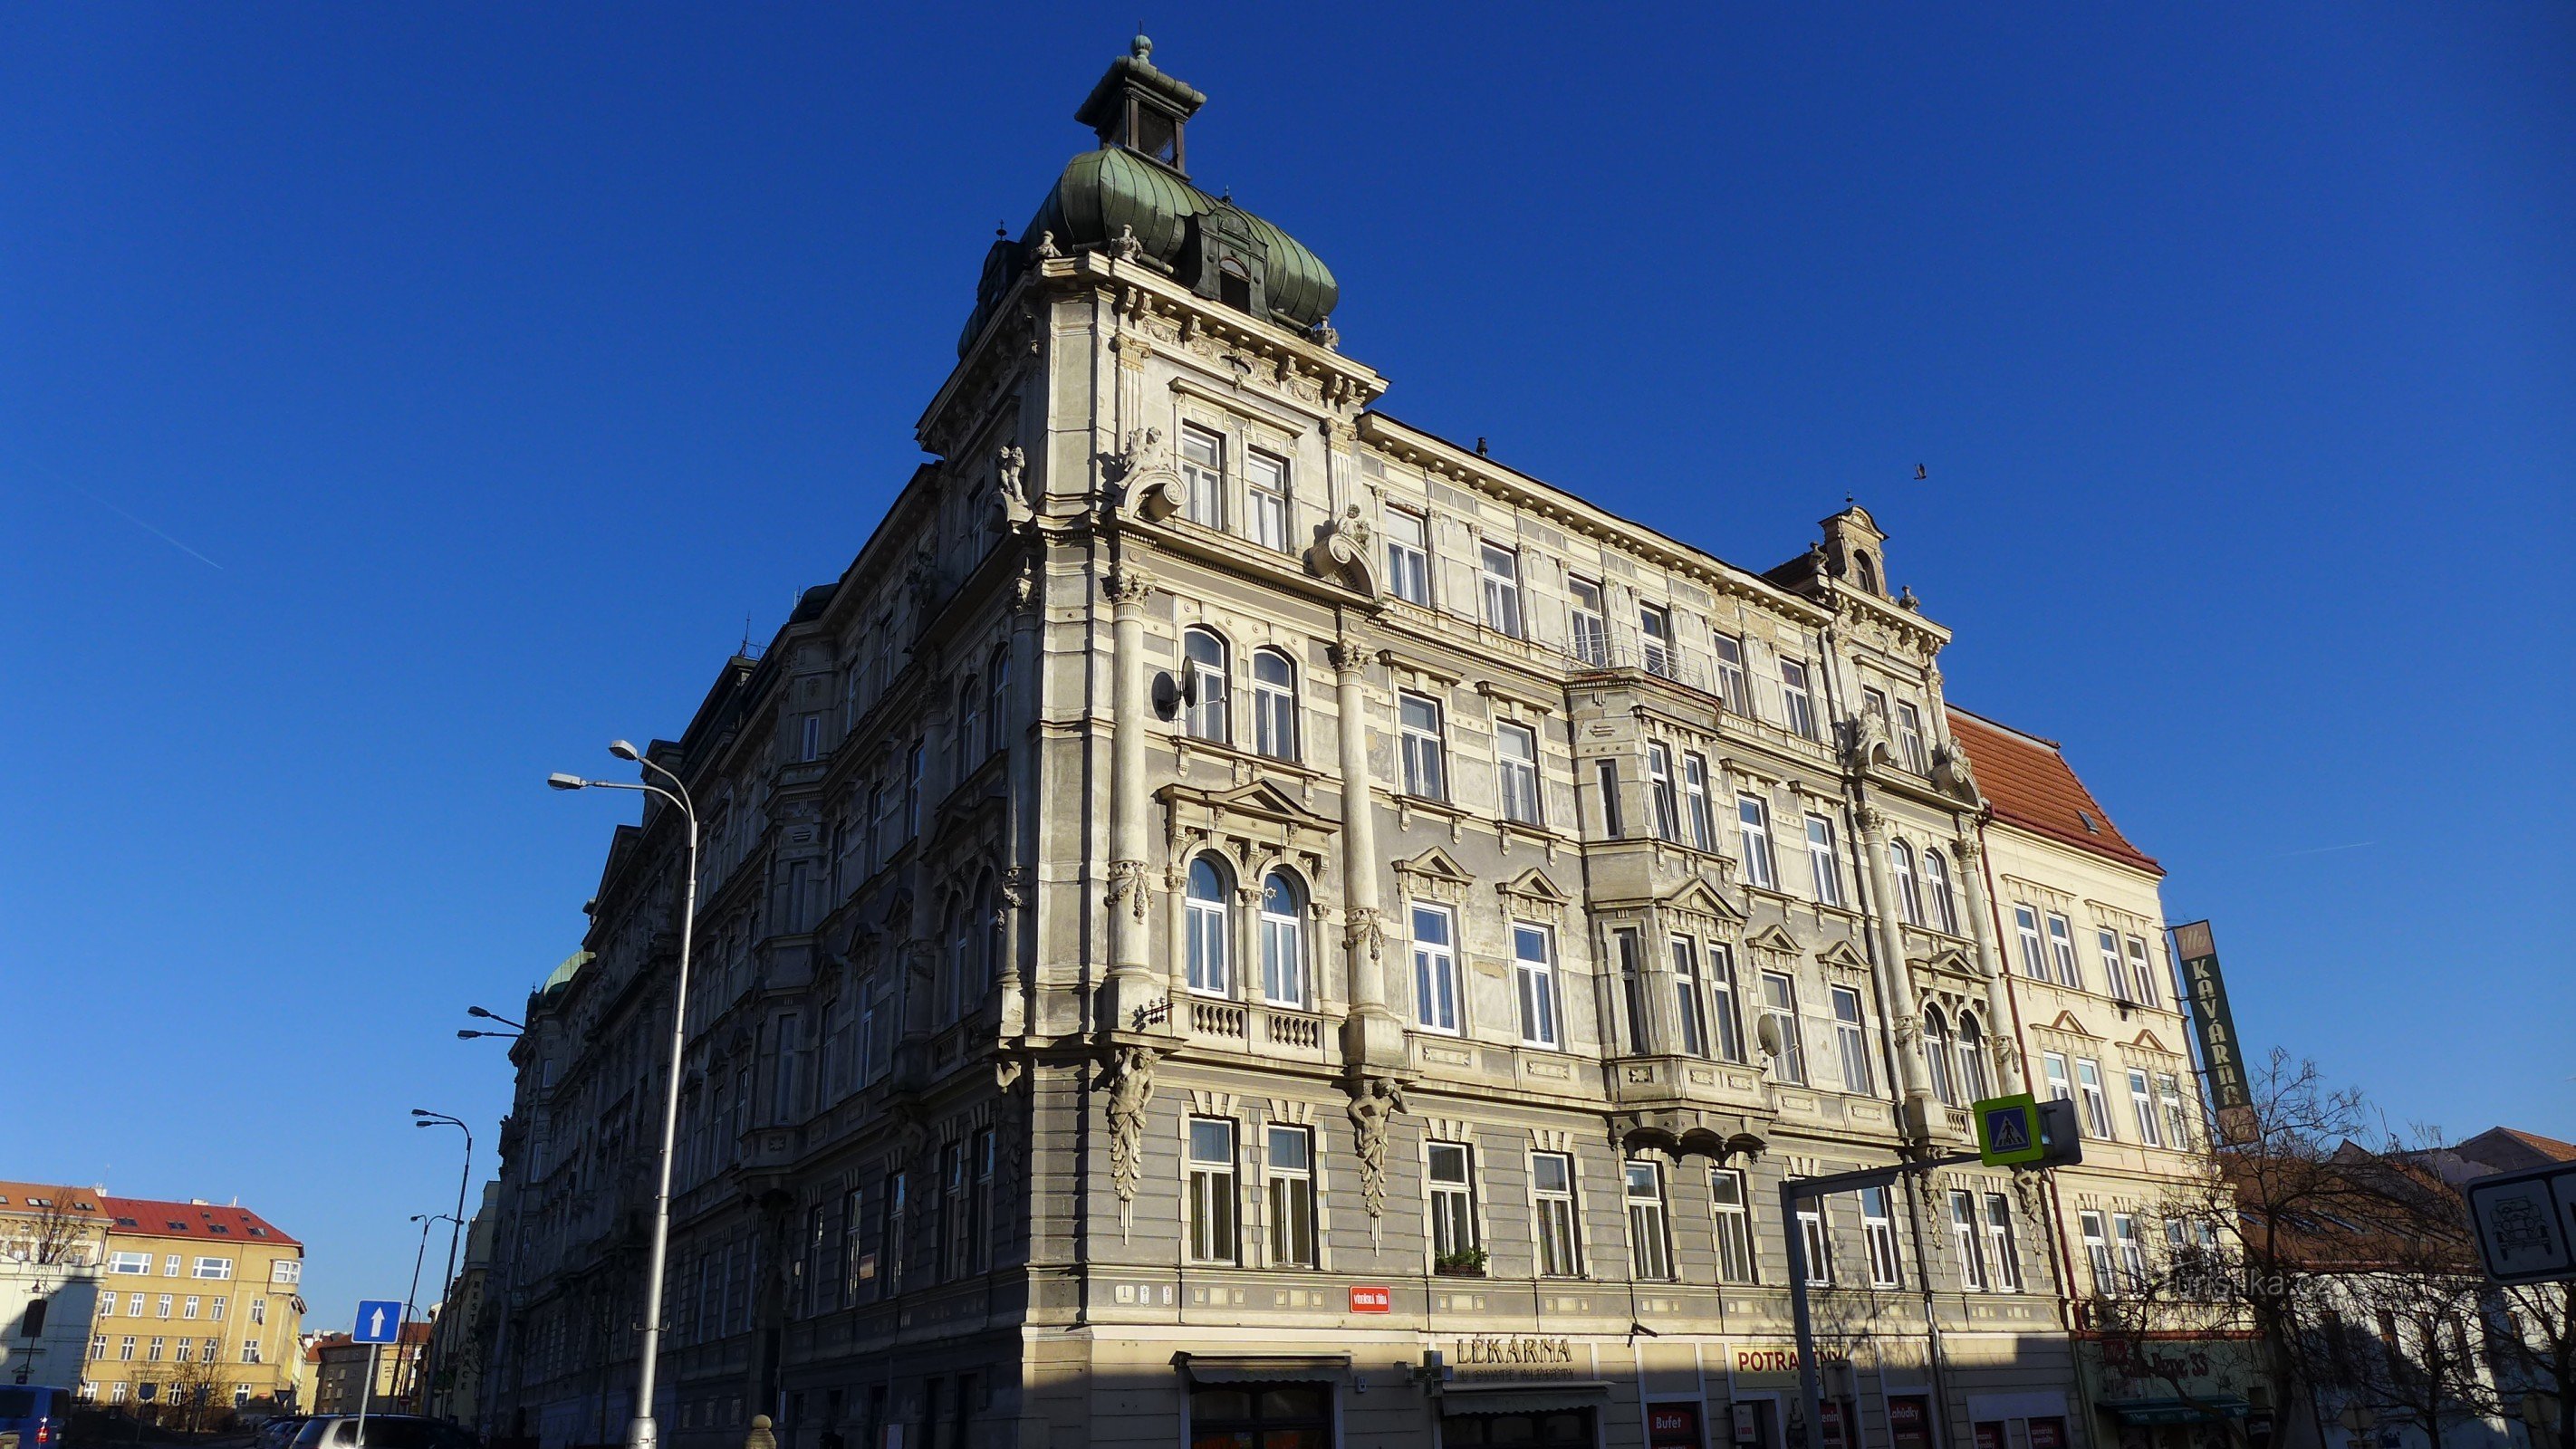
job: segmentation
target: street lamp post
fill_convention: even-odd
[[[405,1325],[417,1317],[417,1285],[425,1259],[426,1240],[433,1223],[442,1220],[454,1221],[450,1215],[412,1215],[410,1221],[421,1224],[420,1241],[416,1249],[415,1268],[405,1302]]]
[[[617,739],[609,747],[611,753],[669,781],[669,790],[647,782],[628,783],[591,780],[563,773],[550,774],[547,783],[559,791],[592,788],[622,789],[655,795],[680,809],[686,826],[686,884],[679,904],[680,938],[670,1042],[670,1056],[653,1223],[649,1242],[636,1397],[626,1442],[628,1449],[658,1449],[658,1428],[653,1411],[670,1215],[672,1173],[686,1040],[685,1019],[697,879],[699,823],[684,784],[674,773],[643,757],[629,742]]]
[[[411,1110],[417,1127],[455,1126],[465,1136],[465,1158],[461,1173],[455,1214],[451,1217],[451,1236],[446,1273],[441,1281],[440,1300],[445,1303],[448,1286],[453,1281],[460,1238],[464,1222],[463,1215],[472,1166],[472,1135],[469,1127],[459,1118],[416,1108]],[[420,1372],[420,1390],[414,1405],[416,1412],[426,1412],[430,1376],[436,1366],[436,1336],[434,1331],[426,1351],[429,1362]]]

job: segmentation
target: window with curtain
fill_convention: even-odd
[[[1264,880],[1260,924],[1264,999],[1269,1003],[1303,1009],[1310,1004],[1304,930],[1304,896],[1295,879],[1284,872],[1274,871]]]
[[[1922,900],[1915,876],[1914,858],[1910,847],[1901,840],[1891,840],[1889,847],[1889,862],[1895,881],[1901,915],[1906,923],[1919,926],[1923,924]]]
[[[1216,995],[1231,995],[1232,985],[1229,918],[1231,882],[1229,872],[1213,857],[1202,855],[1193,860],[1188,873],[1186,896],[1187,983],[1193,991]]]
[[[1288,655],[1276,649],[1266,648],[1255,652],[1251,661],[1256,752],[1266,757],[1293,761],[1299,757],[1296,670]]]

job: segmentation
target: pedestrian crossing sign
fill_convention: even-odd
[[[1973,1109],[1977,1126],[1980,1156],[1984,1166],[2010,1166],[2040,1161],[2046,1150],[2039,1123],[2039,1114],[2034,1097],[2027,1093],[1976,1102]]]

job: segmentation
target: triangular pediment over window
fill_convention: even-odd
[[[1804,946],[1781,925],[1773,923],[1754,932],[1747,937],[1744,944],[1751,948],[1793,956],[1803,954]]]
[[[1693,878],[1657,902],[1665,909],[1715,918],[1722,922],[1741,925],[1747,917],[1704,879]]]
[[[1427,877],[1444,883],[1463,884],[1472,882],[1474,877],[1443,849],[1435,846],[1410,859],[1396,862],[1394,867],[1399,873]]]
[[[1910,964],[1921,969],[1965,975],[1977,975],[1968,956],[1957,947],[1945,946],[1925,957],[1915,958]]]
[[[1496,885],[1498,892],[1507,897],[1537,902],[1560,907],[1571,902],[1571,898],[1540,869],[1534,867],[1509,880]]]
[[[1225,790],[1208,790],[1177,784],[1165,786],[1158,794],[1171,805],[1193,804],[1212,815],[1243,817],[1273,821],[1311,832],[1333,833],[1339,829],[1339,821],[1310,808],[1267,778]]]
[[[2077,1017],[2070,1011],[2062,1011],[2059,1015],[2048,1024],[2050,1028],[2070,1035],[2093,1038],[2094,1034],[2088,1031]]]
[[[1866,971],[1871,963],[1846,939],[1837,939],[1818,951],[1818,959],[1821,964],[1855,970]]]
[[[2142,1029],[2130,1045],[2159,1053],[2168,1053],[2169,1049],[2165,1047],[2152,1031]]]

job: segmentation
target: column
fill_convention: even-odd
[[[1039,771],[1040,703],[1038,628],[1043,604],[1038,555],[1031,555],[1016,583],[1008,658],[1011,675],[1002,706],[1009,711],[1007,719],[992,722],[1007,741],[1006,860],[1001,882],[1002,956],[997,972],[1003,1005],[1001,1027],[1005,1036],[1021,1033],[1036,1014],[1034,952],[1027,952],[1032,970],[1022,972],[1024,941],[1032,936],[1034,865],[1040,854],[1038,813],[1023,805],[1032,797]]]
[[[1985,987],[1987,1037],[2002,1094],[2016,1094],[2026,1089],[2018,1032],[2012,1029],[2013,1019],[2003,972],[2007,969],[2001,944],[1995,939],[1996,921],[1988,903],[1982,846],[1973,823],[1959,833],[1954,840],[1955,876],[1961,887]]]
[[[1405,1059],[1404,1028],[1389,1008],[1386,975],[1387,930],[1379,895],[1379,860],[1374,841],[1373,792],[1369,766],[1365,687],[1366,652],[1351,641],[1333,644],[1330,655],[1336,674],[1337,729],[1341,769],[1343,887],[1350,1011],[1344,1025],[1344,1059],[1351,1068],[1402,1065]]]
[[[1133,1029],[1135,1010],[1159,997],[1150,964],[1146,742],[1150,715],[1146,687],[1142,608],[1152,589],[1150,577],[1122,562],[1104,585],[1113,606],[1112,756],[1108,887],[1110,969],[1103,989],[1101,1027],[1112,1030]]]
[[[1876,973],[1881,1009],[1893,1026],[1897,1049],[1895,1053],[1903,1102],[1901,1115],[1909,1137],[1926,1135],[1938,1105],[1930,1090],[1920,1044],[1920,1021],[1906,965],[1895,887],[1888,863],[1883,813],[1864,802],[1854,804],[1853,815],[1870,882],[1871,916],[1879,938],[1880,970]]]

